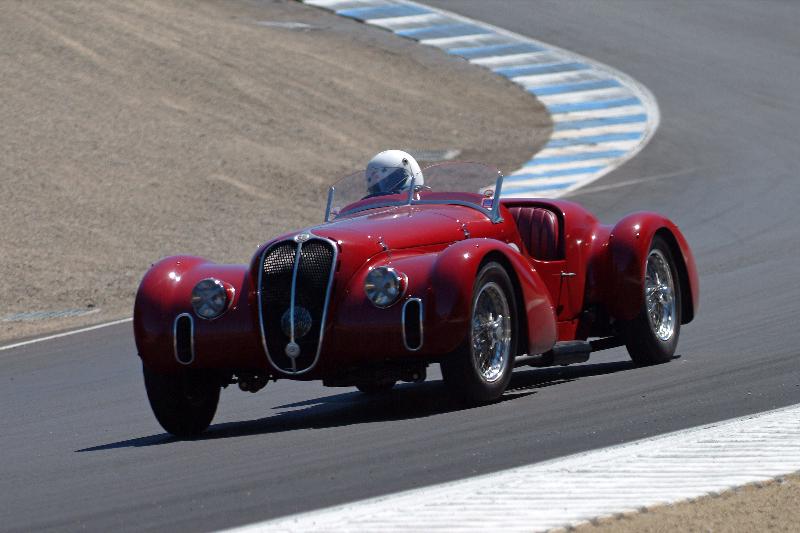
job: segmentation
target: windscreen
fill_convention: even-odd
[[[446,162],[423,168],[421,184],[418,179],[413,180],[414,193],[410,190],[412,179],[403,171],[379,188],[369,187],[364,171],[359,171],[344,177],[333,184],[329,195],[328,215],[327,220],[373,208],[410,204],[461,204],[481,210],[489,214],[494,206],[495,188],[501,175],[497,169],[479,163]]]

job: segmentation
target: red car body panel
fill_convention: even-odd
[[[693,255],[685,238],[674,223],[663,216],[647,212],[638,212],[626,216],[615,225],[609,236],[607,250],[606,271],[602,279],[608,282],[601,291],[605,293],[604,301],[611,313],[623,319],[631,319],[642,304],[643,297],[640,280],[644,275],[647,254],[653,237],[658,233],[664,236],[673,246],[673,254],[682,259],[681,282],[690,288],[690,302],[683,301],[683,313],[685,322],[692,320],[699,304],[699,280]]]
[[[191,312],[190,298],[192,289],[197,282],[208,277],[215,277],[231,285],[236,290],[229,311],[213,321],[195,320],[195,361],[192,365],[201,368],[223,368],[231,366],[232,361],[240,368],[263,368],[266,362],[258,335],[258,324],[254,321],[255,297],[247,265],[224,265],[212,263],[202,258],[183,256],[174,256],[163,259],[152,266],[142,281],[136,298],[134,316],[134,332],[138,351],[147,366],[158,371],[178,370],[182,366],[175,360],[173,324],[176,316],[182,313]]]
[[[631,319],[642,306],[644,268],[652,237],[660,233],[674,246],[673,254],[680,265],[683,290],[683,323],[692,320],[699,298],[698,279],[694,259],[683,235],[673,223],[656,213],[637,213],[624,218],[613,227],[600,224],[594,216],[574,202],[531,199],[511,199],[501,202],[502,221],[494,222],[483,211],[463,205],[430,204],[376,207],[302,231],[336,242],[338,256],[319,360],[306,374],[289,376],[269,363],[261,336],[258,303],[258,277],[263,254],[270,245],[302,233],[297,231],[264,244],[256,253],[249,265],[220,265],[195,257],[169,257],[154,264],[143,278],[135,301],[134,328],[138,352],[146,366],[161,372],[177,371],[185,366],[175,359],[175,318],[182,313],[193,314],[190,300],[193,287],[202,279],[213,277],[223,282],[233,297],[228,311],[214,321],[194,317],[193,350],[192,368],[245,369],[293,379],[321,379],[347,368],[390,361],[435,362],[455,350],[467,337],[474,282],[484,261],[496,260],[505,266],[518,292],[521,334],[520,353],[537,354],[549,351],[558,340],[584,339],[600,326],[590,309],[603,308],[609,321]],[[560,222],[561,258],[544,261],[528,255],[510,207],[540,207],[556,214]],[[408,282],[402,300],[385,309],[376,308],[365,296],[364,280],[371,267],[387,265],[406,275]],[[416,352],[405,348],[400,327],[403,301],[414,297],[423,300],[423,346]],[[480,202],[481,195],[458,193],[452,199]],[[430,193],[425,199],[442,200],[444,195]],[[366,208],[372,199],[360,202]]]

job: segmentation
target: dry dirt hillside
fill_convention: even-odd
[[[752,532],[796,533],[800,529],[800,473],[765,483],[751,484],[717,494],[679,503],[646,509],[638,513],[631,513],[600,519],[570,530],[582,533],[729,533]]]
[[[222,261],[244,262],[258,244],[279,232],[321,220],[325,185],[339,174],[363,166],[372,154],[384,148],[462,149],[465,158],[489,161],[508,171],[525,160],[549,134],[550,122],[545,110],[519,88],[442,53],[293,2],[128,2],[1,0],[0,5],[0,290],[0,341],[129,315],[139,277],[156,258],[176,253],[191,253]],[[20,321],[17,313],[93,308],[96,313],[78,318]],[[303,22],[311,28],[295,29],[273,25],[277,22]]]

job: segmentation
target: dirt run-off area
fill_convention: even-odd
[[[0,342],[130,316],[137,283],[150,264],[163,256],[183,253],[204,256],[219,262],[247,262],[257,246],[277,234],[322,221],[327,185],[343,174],[362,167],[374,153],[387,148],[463,150],[460,159],[486,161],[508,172],[516,168],[547,140],[552,124],[544,108],[520,87],[444,53],[292,1],[167,2],[19,1],[0,0],[0,281]],[[64,310],[93,310],[91,315],[54,319],[19,314]]]
[[[699,533],[731,533],[767,531],[793,533],[800,530],[800,473],[764,483],[752,484],[716,494],[688,501],[645,509],[637,513],[628,513],[598,520],[569,530],[581,533],[669,533],[676,532]]]

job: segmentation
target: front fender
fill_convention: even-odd
[[[190,366],[200,368],[260,368],[267,364],[260,346],[260,337],[257,333],[254,292],[251,288],[246,265],[222,265],[213,263],[203,258],[190,256],[173,256],[162,259],[151,267],[141,281],[134,304],[134,333],[138,353],[145,365],[155,371],[166,372],[176,371],[183,367],[175,358],[174,350],[173,327],[176,317],[182,313],[191,313],[194,323],[194,340],[195,360]],[[191,292],[198,281],[211,277],[218,279],[233,287],[233,297],[228,311],[215,320],[204,320],[195,316],[191,307]]]
[[[459,340],[465,338],[468,331],[475,280],[481,265],[490,255],[506,265],[513,282],[518,286],[526,318],[527,334],[527,354],[543,353],[552,347],[557,338],[554,308],[544,284],[536,271],[522,255],[507,244],[489,239],[468,239],[451,245],[440,254],[432,269],[431,282],[434,296],[434,311],[437,320],[450,325]]]
[[[671,247],[681,281],[682,313],[682,322],[686,323],[692,320],[699,306],[699,280],[693,254],[683,234],[673,222],[661,215],[649,212],[638,212],[626,216],[615,225],[609,236],[607,262],[605,266],[606,275],[604,303],[611,315],[619,319],[628,320],[633,319],[641,308],[644,296],[643,286],[644,282],[646,262],[652,241],[656,234],[663,235]]]

